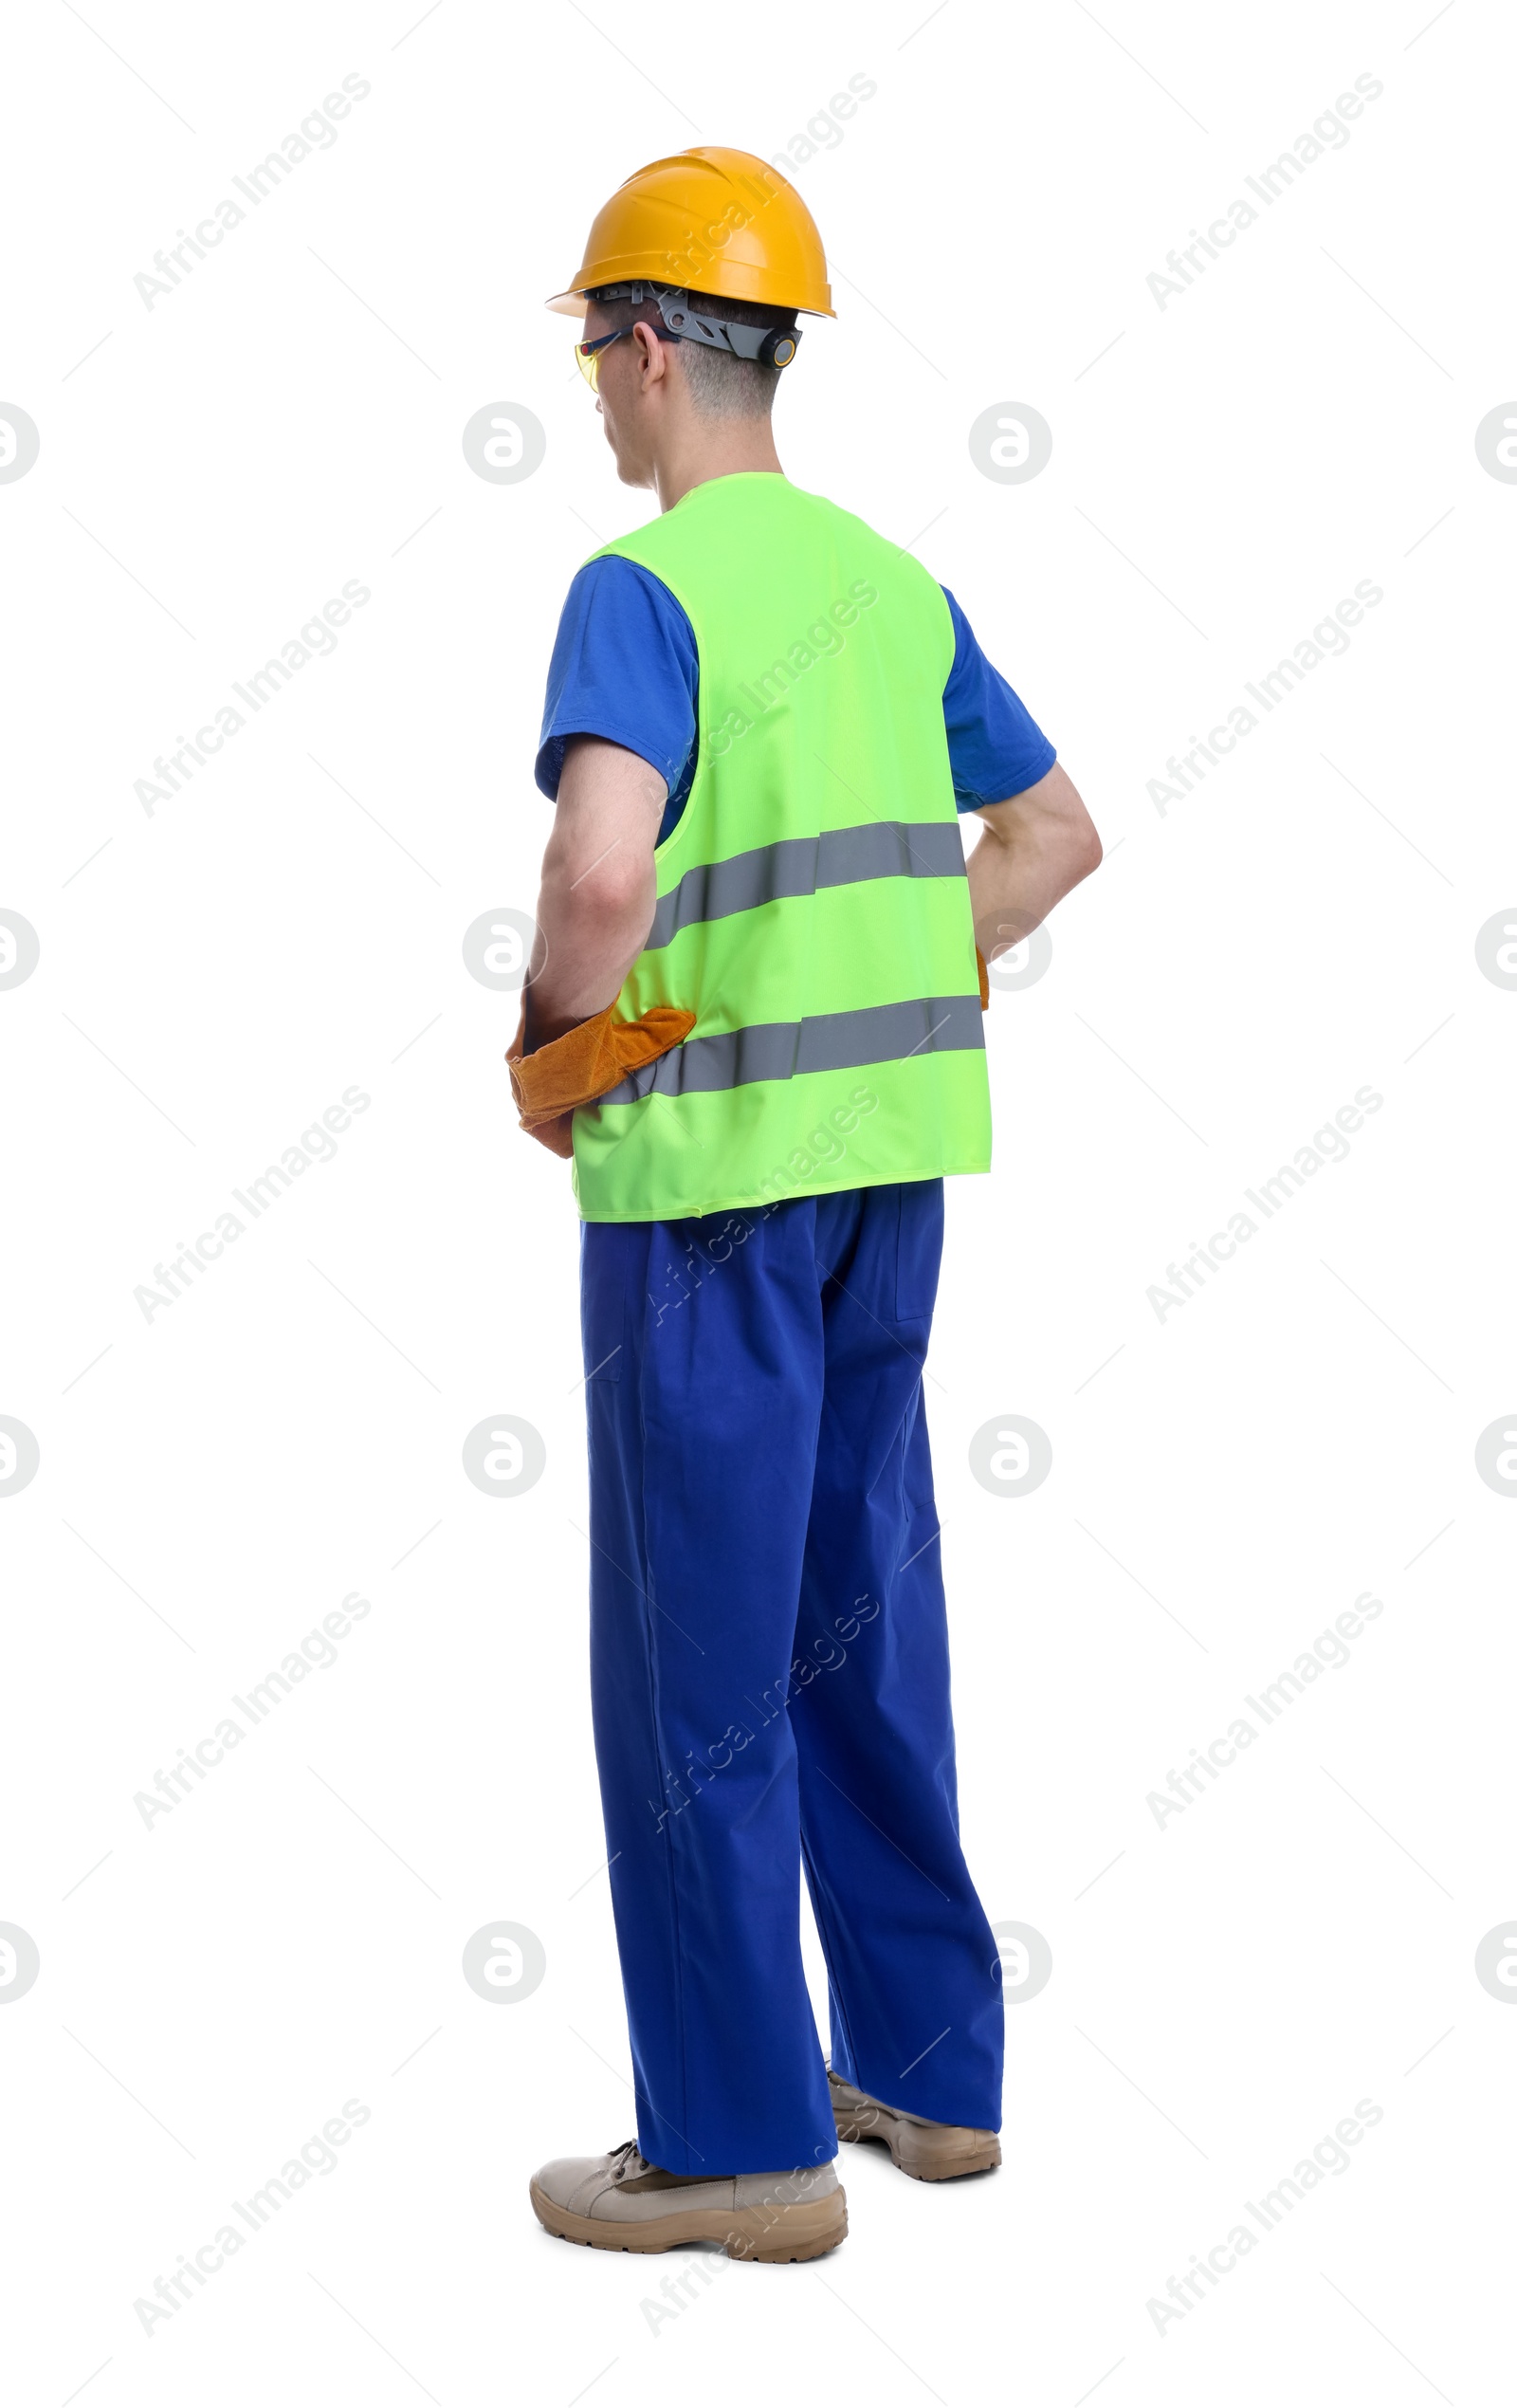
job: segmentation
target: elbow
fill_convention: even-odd
[[[596,867],[586,878],[578,893],[586,909],[607,924],[621,924],[639,910],[649,880],[638,864],[622,862],[613,856]]]
[[[1060,845],[1067,880],[1066,892],[1086,879],[1100,866],[1105,854],[1101,839],[1084,800],[1068,776],[1056,767],[1050,777],[1062,780]]]
[[[1067,893],[1085,880],[1099,867],[1104,857],[1104,848],[1094,824],[1082,807],[1078,818],[1065,825],[1059,851],[1059,868],[1062,892]]]
[[[652,914],[653,883],[649,868],[617,848],[575,873],[571,871],[560,878],[560,907],[567,917],[606,930],[618,929],[640,919],[646,924]]]

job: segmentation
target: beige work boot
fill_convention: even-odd
[[[913,2178],[933,2182],[992,2168],[1001,2164],[1000,2143],[996,2132],[932,2122],[893,2109],[857,2089],[829,2068],[829,2086],[840,2141],[853,2142],[873,2137],[886,2141],[895,2165]]]
[[[717,2178],[678,2176],[657,2168],[643,2158],[632,2141],[601,2157],[556,2160],[540,2168],[530,2183],[531,2203],[539,2221],[555,2236],[601,2249],[653,2254],[693,2241],[718,2242],[729,2258],[777,2264],[815,2258],[836,2247],[848,2233],[846,2197],[832,2165],[784,2172]]]

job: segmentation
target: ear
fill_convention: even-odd
[[[645,390],[666,377],[667,363],[665,350],[647,322],[639,321],[634,324],[633,339],[639,360],[641,385]]]

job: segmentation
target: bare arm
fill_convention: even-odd
[[[968,873],[977,944],[987,962],[1027,937],[1059,901],[1098,866],[1103,856],[1100,839],[1077,790],[1057,763],[1041,781],[1018,796],[978,810],[986,831],[969,856]]]
[[[549,1042],[612,1002],[649,932],[656,897],[653,854],[667,789],[663,780],[635,753],[595,736],[576,736],[567,743],[553,830],[544,855],[537,917],[539,934],[528,994],[528,1049]]]

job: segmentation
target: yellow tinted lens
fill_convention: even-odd
[[[575,347],[575,355],[581,373],[593,393],[598,390],[599,353],[591,352],[585,343],[577,343]]]

